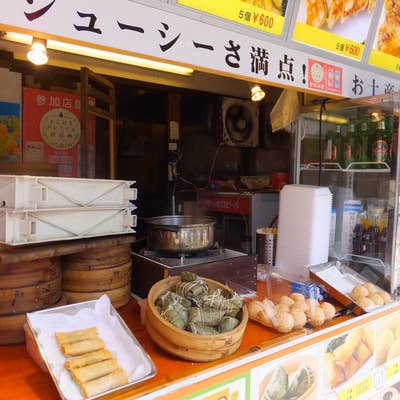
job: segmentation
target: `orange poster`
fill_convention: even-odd
[[[24,88],[23,93],[23,161],[28,162],[47,162],[51,164],[57,164],[58,170],[58,176],[69,177],[81,177],[79,166],[81,130],[80,125],[80,113],[81,107],[79,94],[40,90],[42,89]],[[89,145],[89,177],[94,177],[95,131],[95,117],[89,123],[88,141]]]

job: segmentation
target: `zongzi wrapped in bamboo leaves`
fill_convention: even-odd
[[[237,294],[229,298],[222,295],[220,291],[215,291],[213,293],[203,297],[203,308],[208,309],[215,309],[222,310],[226,314],[235,318],[243,306],[243,302],[241,298]]]
[[[176,327],[183,330],[185,327],[186,323],[182,317],[180,315],[174,308],[170,306],[165,310],[162,311],[161,314],[162,317]]]
[[[205,310],[199,307],[191,307],[189,310],[189,323],[198,323],[202,325],[213,326],[217,326],[220,322],[223,316],[224,316],[224,312],[220,310],[211,309]]]
[[[315,376],[312,369],[308,366],[304,364],[289,376],[289,384],[288,393],[289,397],[293,397],[297,398],[306,392],[311,386],[314,382]]]
[[[195,280],[197,281],[187,282],[179,282],[176,286],[176,293],[183,297],[188,298],[193,298],[198,297],[202,295],[207,294],[209,290],[208,286],[204,281],[200,280]]]
[[[196,323],[189,323],[188,326],[188,330],[193,333],[201,335],[214,335],[219,333],[216,329],[210,326],[203,325]]]
[[[180,303],[183,307],[188,308],[192,305],[190,300],[183,297],[176,293],[171,291],[167,291],[167,292],[158,297],[158,298],[155,303],[155,305],[161,307],[162,309],[166,309],[171,303]]]
[[[273,372],[270,380],[264,391],[263,395],[261,399],[264,400],[284,400],[288,390],[288,375],[284,369],[279,365]]]
[[[190,282],[198,280],[199,278],[197,274],[191,271],[183,271],[181,274],[181,280],[185,282]]]
[[[236,318],[226,315],[225,314],[221,320],[218,326],[219,333],[220,332],[226,332],[234,329],[235,327],[239,325],[240,321]]]

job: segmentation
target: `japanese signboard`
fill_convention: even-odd
[[[45,161],[51,164],[58,164],[58,176],[69,177],[79,177],[78,162],[80,150],[79,142],[81,137],[80,118],[80,95],[29,88],[24,88],[23,93],[23,159],[27,162],[41,162]],[[89,123],[89,132],[88,136],[89,142],[90,176],[94,177],[94,125],[95,121],[92,117]]]
[[[395,72],[400,74],[400,31],[399,27],[400,7],[400,2],[396,1],[385,1],[384,6],[381,11],[378,27],[374,40],[369,63],[380,68]]]
[[[283,28],[287,2],[283,2],[279,0],[221,0],[217,1],[213,0],[178,0],[178,4],[188,6],[198,10],[242,24],[246,26],[264,31],[276,35],[281,35]]]
[[[0,29],[10,30],[10,26],[18,27],[18,30],[34,31],[64,40],[77,42],[91,46],[118,50],[128,53],[191,66],[197,69],[245,79],[251,79],[283,87],[293,87],[301,91],[305,90],[326,94],[332,70],[336,80],[333,87],[332,95],[355,98],[391,92],[400,89],[400,81],[389,76],[329,60],[322,57],[310,56],[309,52],[305,52],[273,43],[268,40],[253,37],[207,24],[190,18],[163,10],[126,0],[116,0],[112,2],[95,2],[88,0],[71,0],[67,1],[53,0],[15,2],[11,0],[3,0],[3,6],[8,12],[0,14]],[[317,63],[322,67],[313,78],[314,82],[310,82],[310,66]],[[328,83],[321,86],[315,85],[319,81]]]
[[[294,40],[315,47],[343,56],[357,60],[361,60],[364,50],[364,43],[366,42],[371,23],[375,2],[361,1],[357,2],[353,1],[330,2],[309,0],[301,0],[297,16],[293,37]]]

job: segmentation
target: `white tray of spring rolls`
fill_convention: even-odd
[[[96,300],[84,302],[27,313],[27,322],[42,357],[63,400],[72,400],[93,399],[148,379],[156,374],[155,365],[112,305],[106,294]]]

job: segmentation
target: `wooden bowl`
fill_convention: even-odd
[[[154,304],[158,297],[169,290],[174,290],[177,283],[181,281],[181,276],[176,276],[163,279],[152,286],[148,294],[148,304],[146,314],[145,324],[148,332],[153,341],[164,350],[180,358],[187,360],[201,362],[206,362],[216,360],[230,355],[236,351],[241,343],[244,331],[246,327],[248,319],[248,314],[245,304],[239,315],[240,322],[238,326],[230,331],[214,335],[199,335],[183,330],[177,328],[161,317]],[[219,287],[224,295],[233,292],[230,288],[216,281],[204,278],[203,279],[213,291]]]

